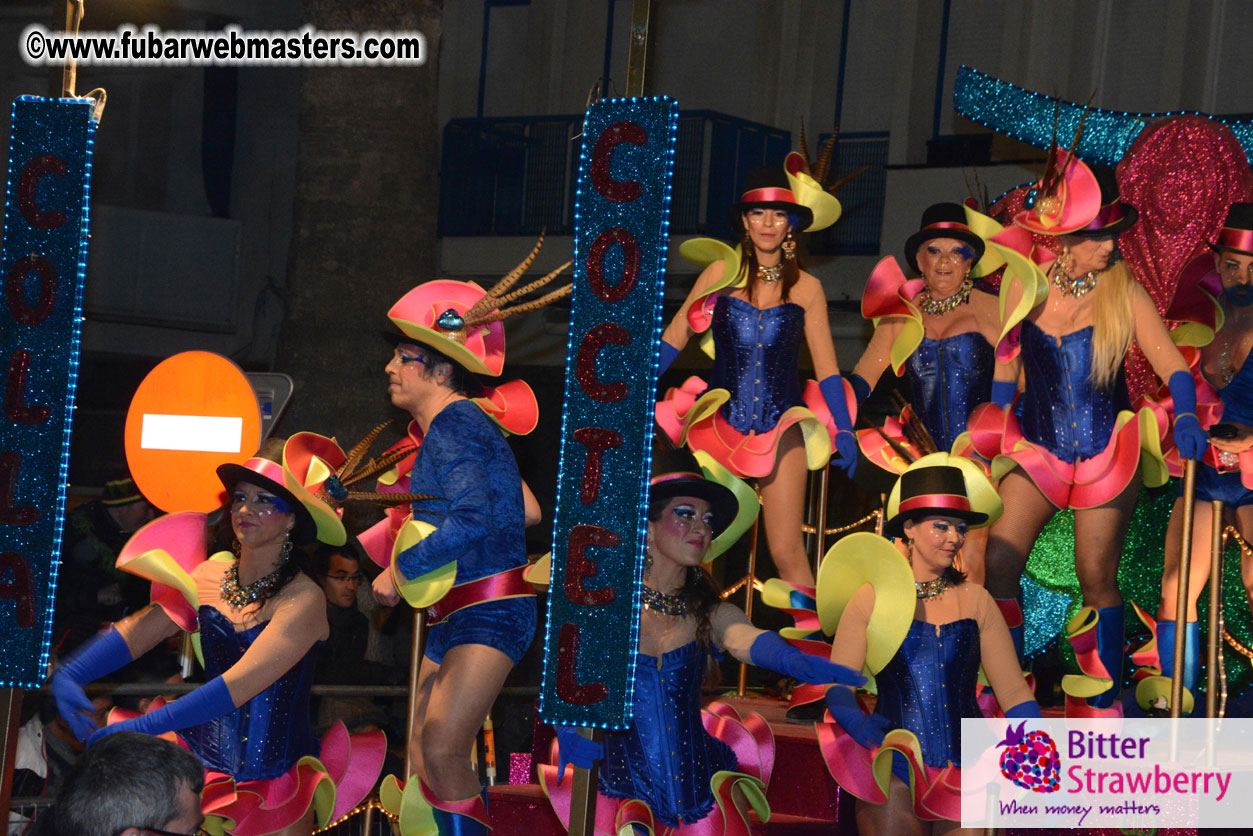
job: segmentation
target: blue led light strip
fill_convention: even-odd
[[[21,97],[13,102],[0,281],[4,281],[7,305],[0,314],[8,319],[0,329],[0,347],[7,392],[0,421],[0,520],[0,637],[0,687],[36,688],[46,678],[66,502],[71,431],[78,370],[87,253],[91,171],[95,128],[93,100]]]
[[[559,470],[540,712],[551,723],[621,729],[631,724],[655,396],[668,237],[668,218],[678,121],[678,104],[667,96],[604,100],[588,109],[585,119],[575,207],[574,289],[569,330]]]

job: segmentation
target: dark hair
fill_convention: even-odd
[[[173,743],[154,736],[132,732],[119,732],[96,742],[82,754],[63,784],[51,811],[52,821],[50,832],[55,836],[114,836],[127,828],[151,828],[164,829],[184,812],[178,805],[179,790],[186,785],[199,797],[204,783],[203,767],[195,755]]]
[[[329,573],[331,561],[334,556],[338,555],[344,559],[352,561],[358,565],[358,571],[362,570],[361,560],[352,548],[346,546],[332,546],[320,543],[312,552],[310,563],[313,579],[320,584],[324,583]]]
[[[431,364],[422,371],[426,375],[431,375],[434,367],[442,363],[448,363],[452,370],[446,384],[451,389],[456,393],[468,397],[477,396],[483,388],[473,373],[464,368],[461,364],[447,355],[424,343],[419,346],[427,356]]]
[[[685,601],[689,613],[695,616],[697,620],[696,639],[702,648],[708,651],[712,651],[711,632],[711,618],[713,612],[721,601],[720,589],[709,573],[699,566],[687,567],[684,584],[678,593]],[[648,512],[648,521],[655,522],[660,520],[664,509],[669,499],[650,502]]]
[[[756,249],[753,245],[747,229],[742,232],[744,246],[738,279],[744,279],[746,297],[755,303],[755,293],[758,281],[758,263]],[[782,301],[786,302],[790,301],[790,291],[798,280],[803,264],[798,253],[795,258],[790,259],[781,256],[781,285]],[[795,222],[799,220],[794,215],[788,214],[790,231],[799,231]],[[747,217],[747,210],[741,217]]]

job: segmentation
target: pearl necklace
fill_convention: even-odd
[[[927,581],[915,581],[916,593],[917,600],[926,600],[940,596],[953,585],[949,579],[943,576],[938,577]]]
[[[945,299],[937,300],[933,299],[929,288],[924,288],[916,298],[918,308],[925,314],[937,316],[943,316],[968,301],[972,288],[972,281],[967,277],[958,291]]]
[[[688,613],[688,608],[686,599],[680,595],[672,595],[663,593],[646,585],[643,587],[642,602],[644,608],[669,616],[685,617]]]

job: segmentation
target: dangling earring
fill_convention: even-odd
[[[790,229],[781,245],[784,259],[791,261],[795,258],[795,252],[796,244]]]
[[[743,229],[742,246],[745,253],[749,252],[752,246],[752,240],[748,229]]]
[[[286,562],[290,557],[293,547],[290,537],[290,531],[288,531],[284,540],[281,546],[281,558],[283,562]]]
[[[237,559],[240,555],[241,547],[238,539],[234,539],[231,544],[230,549]]]
[[[646,553],[643,574],[643,578],[646,579],[650,576],[651,569],[653,565],[653,556],[650,550],[646,546]]]

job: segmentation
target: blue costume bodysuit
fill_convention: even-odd
[[[630,729],[605,733],[605,756],[599,771],[599,791],[606,796],[621,799],[637,798],[647,803],[657,820],[672,826],[701,820],[716,804],[709,781],[716,771],[737,769],[737,758],[728,745],[709,734],[702,723],[700,702],[705,673],[706,654],[696,640],[656,657],[638,654],[634,695],[634,721]]]
[[[728,423],[741,433],[766,432],[773,429],[786,409],[803,403],[797,370],[799,346],[804,335],[804,308],[794,303],[787,303],[761,310],[744,300],[724,294],[716,299],[711,327],[716,352],[709,387],[726,389],[732,397],[720,410]]]
[[[318,648],[316,643],[303,659],[256,696],[231,712],[203,724],[186,728],[179,732],[207,769],[229,774],[238,782],[275,778],[288,771],[300,757],[319,754],[319,746],[312,733],[309,709],[310,693]],[[238,632],[230,620],[215,608],[205,605],[198,610],[206,679],[217,677],[239,661],[266,627],[268,621]]]
[[[1195,472],[1195,495],[1197,499],[1208,501],[1222,501],[1232,508],[1253,504],[1253,492],[1244,486],[1239,468],[1220,473],[1213,465],[1201,462]],[[1232,421],[1253,425],[1253,364],[1251,355],[1241,366],[1229,383],[1217,393],[1223,404],[1222,422]]]
[[[940,339],[923,338],[918,347],[908,358],[905,365],[905,377],[909,388],[910,400],[935,444],[937,450],[949,451],[958,435],[965,431],[968,417],[975,407],[990,400],[994,363],[994,350],[980,332],[972,331]]]
[[[421,441],[410,475],[409,492],[432,495],[439,499],[414,503],[413,518],[431,523],[437,530],[396,557],[404,577],[414,578],[456,559],[458,585],[526,565],[524,508],[520,476],[512,453],[500,431],[472,400],[455,400],[436,415]],[[536,608],[534,596],[487,600],[455,612],[429,629],[425,654],[437,663],[451,647],[463,644],[483,644],[501,650],[516,663],[529,647],[535,632]]]

